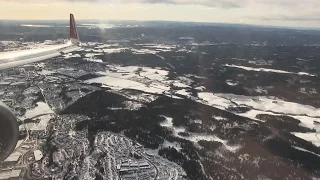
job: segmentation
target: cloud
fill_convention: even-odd
[[[239,4],[235,3],[230,0],[139,0],[139,3],[144,3],[159,4],[159,3],[163,4],[167,4],[186,5],[199,5],[211,7],[230,8],[236,8],[240,7]]]
[[[234,8],[254,8],[257,6],[261,7],[278,8],[282,8],[285,10],[290,8],[299,7],[307,7],[312,8],[320,6],[320,0],[303,0],[305,1],[299,0],[57,0],[62,1],[76,3],[83,2],[96,3],[119,4],[123,3],[126,4],[130,3],[151,4],[163,4],[186,5],[197,5],[211,7],[221,8],[225,9]],[[19,2],[23,3],[41,2],[41,4],[44,2],[50,3],[54,2],[51,0],[16,0]],[[0,0],[1,1],[11,1],[9,0]]]
[[[320,17],[294,17],[284,16],[280,16],[282,17],[271,18],[273,17],[269,18],[271,17],[265,17],[261,18],[262,20],[269,21],[320,21]]]
[[[309,6],[310,8],[315,7],[320,7],[316,5],[320,5],[319,0],[303,0],[305,1],[299,0],[61,0],[59,1],[80,2],[78,1],[85,2],[94,2],[117,3],[131,3],[154,4],[165,4],[188,5],[199,5],[211,7],[228,8],[241,8],[249,7],[253,5],[264,6],[283,8],[286,9],[286,8],[304,6]]]
[[[131,3],[150,4],[159,4],[188,5],[196,5],[212,7],[225,8],[239,8],[241,3],[240,4],[241,0],[60,0],[58,1],[63,1],[75,3],[80,2],[102,3],[118,4],[125,3]],[[47,0],[43,0],[43,1],[52,2],[52,1]],[[32,0],[29,0],[30,1],[25,1],[27,2],[32,2]],[[24,1],[20,0],[18,1],[23,2],[24,2]],[[33,0],[34,1],[36,1],[37,0]]]
[[[0,13],[0,18],[7,19],[65,19],[65,15],[71,11],[76,14],[79,19],[110,19],[125,20],[129,19],[140,20],[160,20],[183,21],[233,23],[240,23],[262,25],[266,25],[287,26],[298,27],[302,26],[307,27],[320,27],[320,0],[227,0],[58,0],[54,1],[50,0],[0,0],[0,7],[4,7]]]

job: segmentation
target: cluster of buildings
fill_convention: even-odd
[[[31,146],[26,145],[22,145],[20,144],[16,149],[5,161],[0,164],[0,180],[8,180],[6,179],[13,180],[21,180],[25,177],[29,163],[41,160],[43,156],[41,151],[39,150],[34,150],[29,147]]]
[[[120,178],[123,180],[147,180],[154,179],[156,175],[156,171],[150,164],[150,163],[143,159],[144,160],[138,160],[134,161],[130,159],[129,160],[125,160],[121,162],[121,163],[117,165],[117,169],[119,173]]]

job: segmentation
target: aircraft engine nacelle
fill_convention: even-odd
[[[0,163],[4,161],[13,151],[15,149],[19,136],[19,127],[16,118],[10,108],[0,101]]]

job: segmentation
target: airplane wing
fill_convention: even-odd
[[[76,25],[75,19],[73,14],[70,14],[70,39],[68,43],[60,45],[54,45],[47,47],[43,48],[26,50],[14,51],[0,53],[0,70],[19,66],[32,63],[38,62],[55,57],[62,55],[62,54],[72,52],[80,49],[79,45],[80,41],[77,30]]]

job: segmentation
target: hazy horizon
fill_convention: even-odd
[[[296,0],[284,0],[280,1],[272,0],[261,0],[258,2],[251,0],[221,0],[217,1],[207,0],[135,0],[131,1],[125,0],[81,0],[79,3],[71,0],[60,0],[53,2],[46,0],[29,0],[25,1],[19,0],[14,2],[7,0],[0,0],[0,5],[2,8],[0,15],[0,20],[68,20],[68,14],[71,13],[75,14],[77,20],[116,21],[126,20],[129,21],[164,21],[187,22],[219,23],[228,24],[237,24],[263,26],[283,27],[316,29],[320,29],[320,17],[317,16],[320,14],[320,3],[316,0],[307,0],[303,2]],[[302,9],[307,11],[300,11]]]
[[[271,25],[247,24],[234,23],[214,22],[210,22],[190,21],[180,21],[172,20],[174,21],[166,20],[134,20],[126,19],[122,20],[112,19],[76,19],[77,23],[77,25],[81,25],[81,23],[85,23],[106,24],[110,23],[112,25],[111,23],[115,22],[137,22],[141,23],[148,22],[155,22],[162,23],[160,22],[167,23],[186,23],[199,24],[203,24],[208,26],[212,25],[213,26],[217,25],[224,26],[246,26],[251,27],[249,26],[260,28],[266,28],[287,29],[307,30],[311,30],[320,31],[320,27],[299,27],[291,26]],[[69,20],[68,17],[65,19],[50,19],[44,20],[30,19],[0,19],[0,21],[4,22],[8,21],[13,22],[26,22],[26,23],[30,22],[46,24],[46,23],[57,22],[64,24],[69,24]]]

